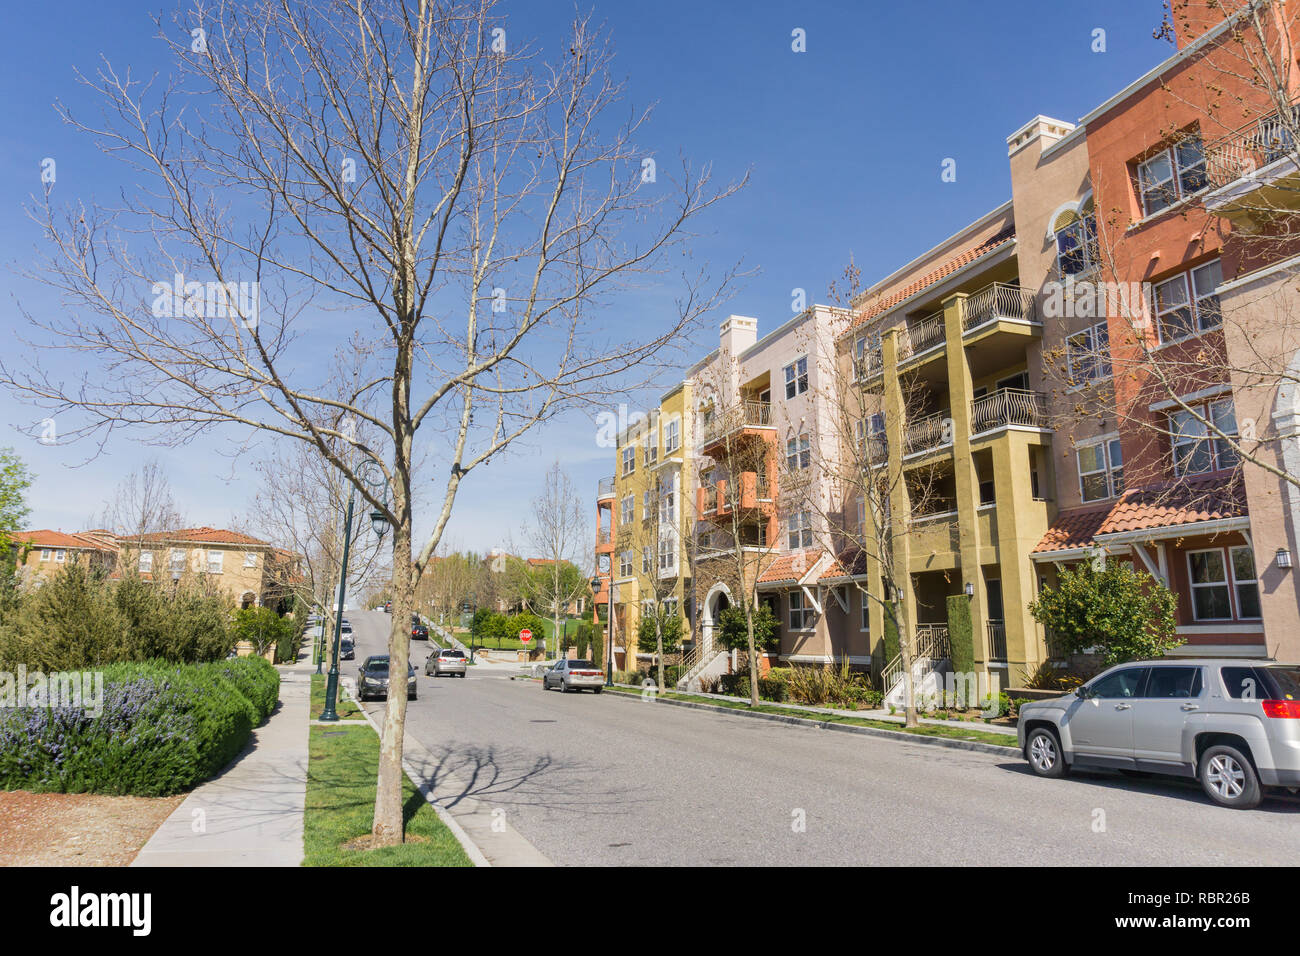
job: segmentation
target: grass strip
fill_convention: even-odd
[[[347,694],[340,681],[338,688],[336,704],[336,712],[340,720],[364,720],[365,716],[359,707]],[[313,674],[311,680],[311,694],[310,711],[311,719],[319,719],[325,705],[325,696],[327,676]]]

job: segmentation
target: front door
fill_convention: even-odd
[[[1200,709],[1204,686],[1201,666],[1152,666],[1141,697],[1133,701],[1134,754],[1136,759],[1171,764],[1183,764],[1182,746],[1184,730],[1189,718]]]
[[[1073,701],[1067,711],[1064,723],[1069,729],[1073,751],[1076,755],[1131,759],[1133,755],[1133,704],[1141,689],[1148,669],[1144,667],[1127,667],[1113,672],[1088,686],[1091,692],[1088,698]]]

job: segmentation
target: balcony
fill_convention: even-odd
[[[854,364],[855,378],[861,382],[877,377],[883,373],[883,354],[881,345],[877,344],[871,347],[864,349],[860,356],[855,357]]]
[[[974,400],[971,404],[971,433],[978,434],[1014,425],[1041,428],[1049,428],[1046,398],[1043,394],[1032,390],[1004,388]]]
[[[735,407],[716,412],[703,423],[703,444],[706,450],[709,445],[716,445],[729,434],[751,428],[773,428],[772,417],[772,407],[770,403],[746,401]]]
[[[614,497],[615,491],[615,478],[612,476],[600,479],[598,486],[598,490],[597,501]]]
[[[1005,622],[1001,620],[989,620],[986,624],[988,661],[1003,662],[1008,660]]]
[[[737,504],[741,513],[760,512],[765,515],[770,513],[774,506],[771,487],[766,475],[750,471],[739,473],[739,502],[734,502],[728,498],[728,479],[722,479],[697,489],[697,513],[698,517],[716,519],[730,516],[733,504]]]
[[[1296,137],[1300,129],[1300,104],[1293,104],[1284,110],[1275,111],[1234,131],[1206,147],[1206,169],[1210,190],[1204,200],[1207,211],[1228,219],[1237,225],[1249,228],[1277,212],[1300,208],[1300,168],[1298,164]]]
[[[993,283],[966,298],[962,303],[962,325],[965,332],[996,322],[1007,322],[1024,324],[1036,322],[1034,293],[1018,286],[1002,283]]]
[[[952,434],[951,413],[945,410],[908,423],[904,430],[903,452],[906,457],[939,448],[952,442],[953,438]]]
[[[916,321],[907,323],[899,328],[898,345],[898,357],[900,362],[939,346],[945,342],[945,329],[943,312],[939,312]]]
[[[888,459],[888,445],[886,435],[882,433],[878,433],[867,436],[864,441],[863,453],[866,463],[873,465],[880,464]]]

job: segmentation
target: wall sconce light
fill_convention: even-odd
[[[1276,553],[1276,564],[1279,569],[1290,569],[1292,566],[1292,558],[1290,552],[1285,548],[1279,548]]]
[[[964,586],[964,593],[967,598],[973,598],[974,592],[974,586],[972,582],[967,581]]]

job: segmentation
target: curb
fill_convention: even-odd
[[[753,712],[690,701],[680,701],[655,697],[654,702],[710,712],[741,716],[750,719],[759,719],[795,726],[895,739],[947,748],[986,753],[1003,756],[1020,754],[1019,748],[957,739],[896,731],[782,715]],[[630,694],[616,692],[611,695],[615,698],[641,699]]]

